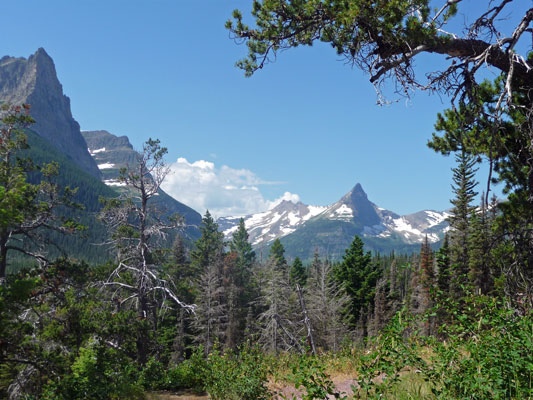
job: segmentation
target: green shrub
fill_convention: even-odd
[[[268,375],[268,369],[262,359],[262,355],[260,351],[254,348],[248,346],[244,346],[239,353],[229,352],[222,354],[216,349],[209,355],[205,379],[205,388],[212,400],[261,400],[271,398],[271,394],[266,386]]]
[[[185,360],[177,366],[169,370],[167,374],[168,384],[166,389],[173,390],[190,389],[196,392],[204,392],[205,379],[207,368],[207,360],[205,359],[203,346],[199,346],[189,359]]]
[[[158,390],[167,389],[169,382],[166,369],[162,363],[153,358],[151,358],[146,364],[140,374],[139,380],[138,382],[143,388],[151,390]]]
[[[439,379],[439,384],[434,388],[434,392],[439,398],[500,399],[524,399],[533,397],[533,314],[519,315],[494,298],[479,296],[471,296],[465,300],[465,306],[461,312],[455,312],[454,315],[458,322],[445,328],[447,335],[446,341],[434,341],[432,348],[434,353],[430,364],[431,368],[424,371],[431,379]]]
[[[341,399],[346,400],[347,397],[336,391],[333,382],[325,372],[325,367],[316,356],[309,356],[306,355],[298,357],[297,364],[293,364],[291,377],[297,389],[302,389],[306,392],[300,397],[294,396],[292,400],[302,399],[303,400],[326,399],[332,396],[336,399]]]
[[[55,381],[51,381],[43,388],[42,400],[63,400],[86,399],[96,400],[119,399],[143,399],[142,388],[136,384],[137,378],[137,370],[135,365],[118,351],[105,345],[99,343],[80,348],[78,355],[71,367],[71,373]]]

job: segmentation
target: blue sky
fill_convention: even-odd
[[[375,91],[362,72],[344,64],[329,47],[322,45],[283,52],[276,61],[249,79],[233,65],[247,50],[231,41],[223,25],[235,8],[249,9],[250,1],[238,0],[185,1],[169,0],[59,1],[25,0],[3,4],[3,22],[0,26],[2,40],[1,55],[28,56],[43,46],[53,59],[65,92],[71,99],[73,115],[84,130],[105,129],[117,135],[127,135],[137,149],[149,137],[158,137],[169,150],[167,161],[175,166],[176,174],[168,183],[169,193],[203,213],[206,207],[220,214],[240,214],[264,209],[283,196],[309,204],[326,205],[337,200],[359,181],[371,200],[380,206],[402,214],[427,209],[449,209],[452,159],[435,154],[426,147],[437,113],[447,107],[447,99],[418,92],[410,102],[403,101],[384,107],[377,106]],[[441,59],[427,58],[419,61],[423,66],[440,65]]]

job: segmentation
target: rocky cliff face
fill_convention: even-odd
[[[6,56],[0,59],[0,101],[15,104],[27,103],[31,105],[30,113],[36,122],[31,129],[57,147],[61,152],[65,154],[84,170],[99,178],[100,172],[88,151],[86,143],[80,132],[80,125],[73,119],[70,107],[70,99],[64,95],[62,86],[58,79],[53,60],[41,47],[38,51],[27,59]]]
[[[138,153],[136,152],[126,136],[116,136],[103,129],[98,131],[84,131],[81,133],[86,142],[90,154],[96,163],[107,184],[112,183],[119,175],[120,168],[136,165],[138,160]]]
[[[116,136],[109,132],[104,130],[97,131],[83,131],[82,134],[86,142],[90,154],[95,161],[102,175],[103,181],[106,185],[112,187],[119,192],[124,189],[124,183],[117,179],[119,176],[121,168],[132,168],[137,165],[139,157],[139,153],[135,151],[127,136]],[[200,235],[198,227],[201,223],[201,215],[189,207],[184,204],[179,202],[171,197],[161,189],[154,201],[169,215],[177,213],[184,217],[187,224],[185,234],[192,239],[197,239]]]

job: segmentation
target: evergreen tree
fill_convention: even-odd
[[[241,217],[237,231],[233,235],[232,240],[230,243],[230,249],[236,256],[235,264],[236,264],[235,278],[235,283],[241,292],[238,300],[241,308],[246,308],[247,303],[252,300],[252,293],[251,271],[256,259],[256,254],[248,240],[249,236],[245,226],[244,219]]]
[[[224,237],[222,232],[219,232],[219,227],[214,220],[208,210],[207,210],[202,220],[202,223],[200,227],[201,236],[195,243],[195,248],[190,252],[191,262],[191,267],[194,273],[201,273],[206,270],[207,266],[214,266],[217,256],[224,247]]]
[[[486,208],[483,200],[479,211],[472,214],[470,225],[470,231],[468,247],[469,259],[469,279],[476,291],[482,294],[488,294],[492,288],[493,282],[490,269],[491,265],[490,256],[490,241],[492,237]]]
[[[299,257],[296,257],[293,262],[290,272],[290,280],[292,285],[295,286],[297,283],[300,287],[304,287],[306,285],[307,277],[307,271]]]
[[[285,250],[278,237],[273,243],[271,249],[270,247],[269,258],[271,258],[274,262],[276,267],[281,270],[286,270],[287,268],[287,262],[284,255],[285,251]]]
[[[460,152],[456,155],[457,167],[453,169],[453,190],[455,197],[451,202],[453,205],[449,219],[450,227],[450,255],[452,279],[452,284],[451,288],[453,295],[457,298],[463,297],[464,293],[460,286],[468,284],[469,261],[468,248],[471,216],[475,213],[476,207],[472,205],[473,200],[478,193],[474,190],[477,185],[475,178],[476,169],[474,167],[477,161],[462,148]]]
[[[249,270],[252,266],[255,260],[256,255],[249,241],[249,235],[246,229],[244,220],[242,217],[239,221],[238,229],[233,233],[232,241],[230,243],[230,250],[237,253],[238,258],[237,262],[240,270]]]
[[[187,259],[187,252],[184,245],[182,236],[179,233],[175,238],[173,243],[172,250],[173,260],[173,264],[181,266],[187,264],[188,260]]]
[[[436,280],[437,288],[441,295],[446,297],[449,295],[450,281],[450,254],[448,234],[446,232],[441,248],[437,252],[435,257],[437,266],[437,276]]]
[[[336,281],[342,285],[351,299],[351,304],[349,313],[353,322],[359,320],[363,309],[367,309],[372,306],[375,293],[375,286],[381,274],[372,261],[370,252],[364,252],[363,241],[356,235],[350,246],[346,251],[341,263],[336,265],[333,271]]]
[[[251,313],[250,318],[253,314],[252,302],[254,303],[258,295],[252,281],[252,269],[255,262],[255,253],[251,245],[248,240],[249,236],[245,226],[244,219],[240,218],[238,229],[234,232],[230,246],[231,253],[226,256],[226,267],[227,271],[234,270],[228,278],[230,285],[230,289],[228,292],[228,303],[229,320],[228,324],[227,345],[233,348],[240,341],[247,327],[247,315]]]
[[[73,220],[61,217],[56,213],[59,207],[80,207],[72,202],[72,198],[76,191],[66,187],[62,189],[53,181],[59,172],[59,166],[55,161],[37,168],[30,159],[20,159],[20,151],[28,148],[27,137],[22,131],[35,122],[29,115],[29,106],[11,106],[3,103],[0,107],[0,285],[5,284],[8,262],[8,258],[11,253],[18,253],[32,258],[42,265],[48,262],[47,257],[42,247],[49,241],[42,235],[46,231],[54,231],[64,233],[71,233],[82,227]],[[28,182],[28,173],[38,171],[39,183],[33,184]]]
[[[421,246],[420,257],[420,278],[419,282],[420,288],[420,313],[425,313],[429,311],[432,306],[431,290],[434,284],[433,258],[433,254],[426,235],[425,239]],[[428,335],[432,333],[433,323],[434,323],[433,319],[428,317],[422,324],[421,334]]]
[[[187,250],[184,245],[182,236],[178,234],[173,242],[171,258],[166,269],[176,288],[176,292],[182,300],[190,304],[194,303],[195,299],[195,281],[196,277],[192,272]],[[180,362],[184,360],[186,348],[189,343],[190,329],[190,319],[184,308],[178,310],[172,310],[172,314],[175,318],[176,324],[176,331],[173,343],[172,364],[176,365]]]

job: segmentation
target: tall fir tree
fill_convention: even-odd
[[[449,219],[450,227],[450,250],[451,272],[451,291],[455,298],[461,298],[464,294],[463,286],[468,285],[469,262],[468,249],[470,226],[470,219],[476,209],[472,204],[475,197],[478,193],[475,190],[477,183],[475,179],[475,174],[478,168],[474,168],[477,161],[476,158],[469,154],[462,148],[456,156],[457,167],[453,169],[453,191],[456,197],[450,201],[453,205]]]
[[[481,294],[487,294],[491,291],[493,284],[493,278],[491,274],[490,247],[490,242],[492,238],[488,213],[484,202],[483,201],[478,211],[472,214],[470,224],[470,232],[468,245],[469,259],[469,279],[476,291]]]
[[[278,237],[273,243],[269,253],[269,257],[273,260],[276,267],[281,270],[287,270],[288,266],[287,262],[285,258],[285,250]]]
[[[201,236],[195,243],[195,248],[190,252],[191,262],[191,267],[195,274],[201,274],[209,265],[214,265],[217,257],[224,247],[224,235],[219,230],[218,224],[214,220],[208,210],[207,210],[202,220],[202,224],[200,225]]]
[[[233,234],[232,239],[230,243],[230,250],[237,254],[237,264],[240,270],[244,271],[250,269],[255,261],[256,255],[254,250],[249,242],[249,235],[246,229],[244,220],[242,217],[239,222],[238,228]]]
[[[300,285],[300,287],[304,287],[306,285],[307,277],[307,270],[298,256],[294,260],[290,270],[290,281],[293,286]]]
[[[449,295],[450,283],[450,252],[448,234],[446,233],[441,247],[436,253],[435,257],[437,266],[437,271],[436,286],[438,291],[440,295],[446,297]]]
[[[346,292],[351,299],[351,306],[349,312],[352,321],[358,321],[362,315],[362,311],[372,307],[375,291],[376,284],[381,274],[379,270],[372,261],[371,252],[365,252],[363,241],[356,235],[350,246],[346,251],[341,263],[337,264],[334,268],[333,272],[336,280],[345,288]]]

